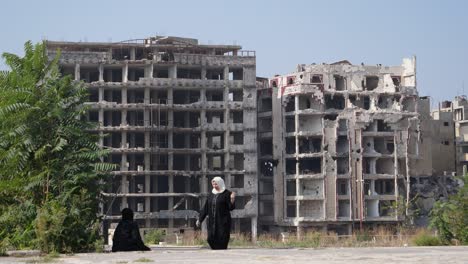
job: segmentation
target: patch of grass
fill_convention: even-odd
[[[419,232],[412,238],[411,243],[417,246],[438,246],[442,245],[442,244],[441,240],[437,237],[432,235],[427,231],[425,230],[423,230]]]
[[[158,244],[164,240],[165,235],[166,235],[164,230],[158,229],[153,229],[149,231],[144,235],[144,239],[145,243],[152,244]]]
[[[136,259],[134,262],[153,262],[153,260],[146,258],[143,257],[143,258]]]

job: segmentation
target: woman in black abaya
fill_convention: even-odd
[[[199,226],[208,215],[208,221],[207,225],[208,233],[208,243],[212,249],[216,250],[219,249],[227,249],[230,237],[231,221],[231,217],[230,213],[235,207],[235,193],[230,191],[225,188],[224,180],[220,177],[216,177],[211,181],[213,189],[211,193],[210,193],[200,214],[199,220],[197,220],[196,225]]]

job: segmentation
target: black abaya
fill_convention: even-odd
[[[229,190],[225,190],[224,192],[217,194],[210,193],[200,214],[200,224],[208,215],[208,221],[207,225],[208,233],[208,243],[212,249],[227,249],[230,237],[231,221],[231,217],[230,212],[235,208],[235,204],[230,202],[230,197],[231,193]]]

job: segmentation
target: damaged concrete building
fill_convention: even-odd
[[[452,171],[456,172],[456,175],[465,175],[467,171],[468,159],[468,100],[466,96],[456,96],[453,101],[444,101],[440,103],[438,109],[434,110],[432,113],[433,118],[437,120],[443,120],[443,126],[450,131],[440,134],[441,137],[440,142],[446,146],[447,150],[440,154],[440,158],[442,159],[446,156],[450,156],[450,163]]]
[[[114,229],[122,208],[129,207],[135,211],[135,218],[143,228],[166,228],[170,233],[193,229],[200,207],[211,188],[211,179],[216,176],[224,178],[227,188],[237,192],[236,209],[232,214],[234,231],[250,232],[255,238],[257,223],[257,121],[256,60],[254,51],[243,51],[238,45],[202,45],[195,39],[158,36],[145,39],[111,43],[66,42],[46,41],[48,53],[51,60],[61,50],[60,64],[62,73],[85,82],[90,91],[89,106],[89,120],[100,124],[95,132],[103,136],[100,142],[102,147],[111,151],[108,161],[119,165],[119,170],[114,172],[109,189],[103,194],[105,199],[101,212],[105,221],[105,231]]]
[[[347,233],[355,226],[399,222],[402,217],[395,212],[394,204],[409,204],[410,178],[431,175],[432,161],[430,146],[430,115],[429,98],[419,98],[416,88],[416,58],[404,59],[402,66],[381,66],[353,65],[346,60],[331,64],[299,65],[294,73],[282,76],[276,76],[266,80],[258,79],[259,185],[259,220],[260,230],[269,231],[273,229],[295,231],[299,234],[310,229],[318,229]]]

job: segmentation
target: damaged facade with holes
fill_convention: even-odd
[[[432,160],[430,145],[430,107],[428,98],[419,98],[416,88],[416,58],[405,58],[401,66],[375,66],[353,65],[347,61],[318,65],[298,65],[296,72],[282,76],[276,76],[267,80],[257,78],[258,96],[259,173],[259,208],[260,230],[265,231],[276,229],[280,231],[295,230],[299,234],[310,229],[323,229],[340,233],[349,233],[354,226],[400,222],[402,218],[395,209],[394,204],[408,204],[410,178],[432,174]]]
[[[257,215],[257,165],[256,60],[254,51],[243,51],[238,45],[201,45],[195,38],[159,37],[128,41],[118,43],[46,42],[49,58],[53,59],[59,48],[61,52],[60,63],[62,73],[85,82],[90,91],[88,119],[100,124],[94,132],[101,135],[100,145],[112,152],[107,161],[119,165],[119,170],[113,173],[113,179],[108,190],[103,194],[105,201],[100,212],[104,219],[104,232],[112,232],[120,218],[120,211],[127,206],[134,211],[136,220],[142,228],[164,228],[168,233],[179,232],[189,232],[193,229],[200,208],[211,189],[211,179],[216,176],[224,178],[227,187],[237,193],[236,208],[233,212],[233,231],[249,232],[256,237]]]

